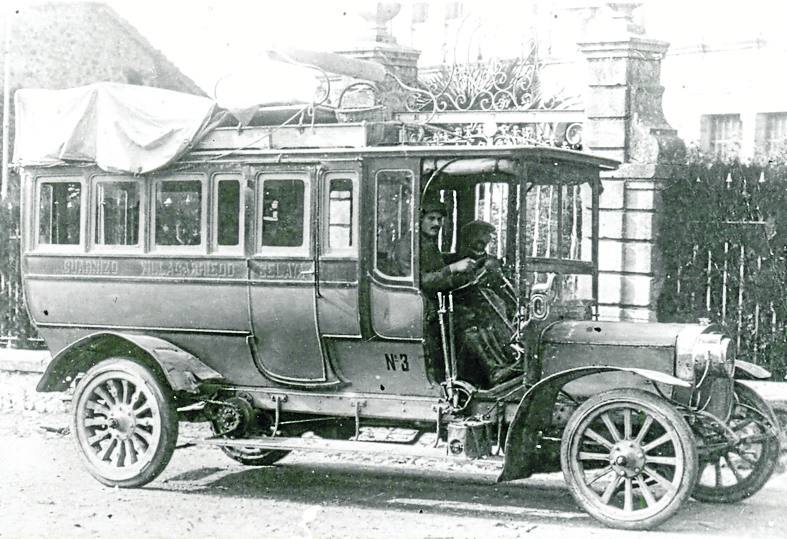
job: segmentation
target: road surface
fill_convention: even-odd
[[[273,467],[251,468],[235,463],[215,448],[195,447],[177,450],[167,470],[155,481],[142,489],[124,490],[103,487],[84,471],[70,436],[58,432],[70,423],[66,413],[41,413],[34,411],[1,411],[0,416],[0,538],[122,537],[127,538],[227,537],[272,538],[448,538],[581,537],[585,538],[750,537],[787,537],[787,474],[776,475],[760,493],[743,503],[730,506],[712,505],[691,501],[672,519],[655,532],[627,532],[607,529],[583,513],[573,501],[559,473],[510,483],[496,484],[494,467],[445,461],[437,462],[375,455],[371,457],[323,454],[292,454]]]

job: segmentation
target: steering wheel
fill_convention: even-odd
[[[473,286],[477,286],[483,284],[484,280],[489,280],[488,286],[495,289],[497,285],[493,282],[496,278],[503,283],[504,287],[507,280],[498,260],[494,258],[484,258],[480,266],[480,270],[476,270],[477,272],[472,279],[454,288],[453,291],[459,291]]]
[[[475,286],[479,285],[489,272],[489,270],[484,266],[471,280],[456,287],[451,290],[454,291],[458,291],[466,289]]]

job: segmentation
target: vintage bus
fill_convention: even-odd
[[[734,356],[734,344],[718,327],[708,324],[641,324],[598,320],[598,261],[600,172],[616,168],[616,162],[575,151],[533,146],[420,145],[409,142],[409,126],[400,122],[209,127],[166,165],[150,172],[104,170],[98,157],[60,157],[51,163],[17,157],[21,174],[23,277],[27,309],[54,356],[38,386],[39,391],[73,391],[73,432],[87,470],[105,485],[135,488],[158,477],[177,446],[179,421],[209,421],[215,435],[191,442],[219,446],[233,459],[249,465],[270,465],[294,450],[377,452],[445,458],[484,458],[500,462],[501,481],[562,469],[575,500],[596,519],[610,526],[633,529],[652,528],[670,517],[687,498],[734,503],[757,492],[771,476],[778,454],[778,422],[759,395],[733,379],[734,370],[756,371]],[[421,206],[428,197],[438,198],[446,209],[437,245],[446,256],[456,252],[465,223],[483,218],[498,230],[490,249],[500,262],[502,293],[508,305],[500,315],[510,332],[506,345],[520,367],[518,375],[495,384],[480,385],[463,380],[451,307],[457,293],[449,289],[429,298],[421,286]],[[442,332],[435,337],[426,329],[430,306],[436,305]],[[405,253],[408,263],[393,270],[392,252]],[[493,286],[483,277],[465,284],[481,289]],[[429,362],[442,365],[442,378],[436,378]]]

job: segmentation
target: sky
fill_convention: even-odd
[[[252,68],[260,59],[260,51],[278,46],[292,46],[328,51],[344,48],[363,38],[365,26],[357,12],[374,8],[377,2],[368,0],[178,0],[103,0],[139,29],[148,39],[210,94],[212,84],[228,72]],[[784,22],[787,18],[787,6],[775,0],[644,0],[641,12],[649,34],[656,38],[673,42],[673,48],[685,44],[716,43],[765,35],[772,39],[782,39]],[[505,13],[521,0],[464,0],[465,5],[480,5],[494,13]],[[562,6],[592,3],[598,0],[555,0],[547,5]]]
[[[310,72],[269,61],[265,56],[265,51],[282,47],[294,47],[327,51],[337,50],[351,45],[364,35],[364,22],[354,11],[352,2],[320,2],[301,0],[280,1],[194,0],[187,2],[136,0],[104,0],[114,9],[131,23],[157,48],[210,95],[227,93],[226,89],[239,87],[252,80],[252,86],[259,86],[258,73],[270,78],[287,78],[293,80],[292,87],[313,87],[313,82],[303,85],[298,82],[315,80]],[[310,100],[312,93],[310,88],[307,94],[297,96]],[[278,96],[274,93],[267,98],[275,102]]]
[[[280,47],[294,47],[326,51],[348,48],[368,36],[368,27],[357,13],[374,9],[377,2],[370,0],[98,0],[109,5],[133,25],[157,48],[210,95],[243,101],[245,96],[239,95],[238,88],[253,88],[258,100],[261,85],[271,92],[266,100],[275,101],[282,97],[265,81],[286,79],[292,82],[279,90],[287,96],[309,100],[313,95],[314,76],[309,72],[266,60],[263,51]],[[715,44],[764,36],[771,40],[787,40],[783,28],[787,15],[787,6],[776,0],[644,0],[640,13],[650,36],[671,42],[673,50],[686,45]],[[467,10],[480,7],[508,25],[501,32],[517,32],[517,16],[506,15],[521,13],[523,0],[463,0]],[[603,3],[600,0],[539,0],[549,8]],[[578,37],[567,35],[558,38],[574,43]],[[303,95],[293,95],[293,88],[300,88]],[[17,4],[26,0],[13,0]]]

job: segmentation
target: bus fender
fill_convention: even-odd
[[[645,369],[605,366],[590,366],[570,369],[553,374],[541,380],[526,391],[521,400],[509,427],[505,443],[505,458],[502,470],[497,480],[498,482],[530,477],[538,468],[538,444],[540,432],[549,427],[552,417],[554,404],[562,387],[574,380],[590,375],[613,371],[631,372],[654,382],[682,387],[692,387],[688,382],[662,372]]]
[[[129,357],[140,361],[162,376],[174,391],[197,393],[202,382],[219,380],[223,377],[216,371],[191,354],[171,343],[158,337],[112,332],[101,332],[86,336],[58,352],[52,359],[37,386],[37,391],[65,391],[79,373],[83,373],[102,360],[111,357]]]

